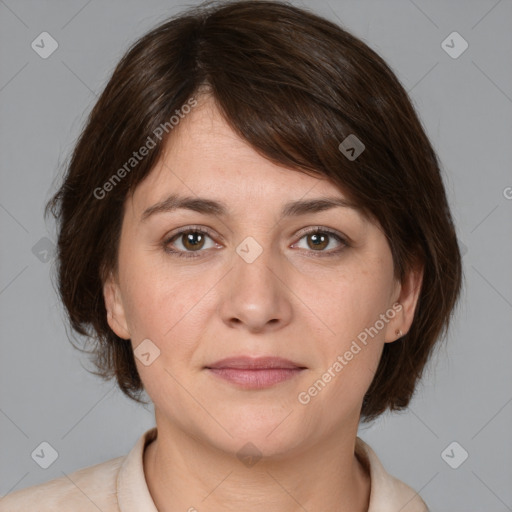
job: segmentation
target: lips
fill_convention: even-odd
[[[253,358],[246,356],[238,357],[227,358],[216,362],[205,367],[209,369],[233,369],[250,370],[273,369],[305,369],[305,367],[286,359],[275,357],[263,357]]]
[[[286,359],[274,357],[261,357],[257,358],[245,357],[234,357],[221,360],[205,367],[211,374],[240,388],[254,390],[267,388],[291,379],[302,373],[305,367]]]

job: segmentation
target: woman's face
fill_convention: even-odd
[[[277,166],[258,154],[234,133],[219,114],[211,100],[204,100],[176,127],[163,158],[126,203],[119,249],[118,281],[107,281],[104,291],[111,326],[118,335],[131,340],[140,376],[160,420],[224,450],[235,451],[249,440],[265,455],[304,448],[327,436],[357,430],[362,401],[376,370],[384,343],[396,340],[396,328],[406,332],[411,321],[414,298],[393,279],[393,259],[384,233],[355,209],[343,205],[326,208],[289,208],[290,203],[321,199],[344,200],[343,194],[329,181]],[[244,357],[251,358],[269,357],[289,360],[294,368],[258,370],[245,368],[211,370],[223,358]],[[224,213],[188,208],[171,209],[173,201],[164,202],[171,194],[179,198],[203,199],[224,205]],[[320,233],[309,233],[318,226]]]

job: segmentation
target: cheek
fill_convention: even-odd
[[[370,384],[378,365],[384,344],[387,322],[382,320],[382,314],[388,322],[391,318],[385,316],[390,307],[389,300],[392,283],[392,266],[387,259],[377,259],[367,265],[348,268],[329,284],[323,286],[310,299],[315,306],[315,310],[325,326],[324,335],[318,340],[322,355],[321,363],[315,372],[315,377],[334,384],[328,384],[333,394],[340,397],[349,394],[362,397]]]
[[[132,272],[126,295],[129,297],[127,310],[132,336],[132,346],[137,356],[137,345],[148,338],[157,348],[158,356],[147,366],[136,357],[136,365],[145,389],[155,404],[166,407],[169,413],[180,414],[182,405],[188,403],[188,397],[179,384],[185,382],[191,369],[191,364],[205,325],[204,316],[204,309],[207,303],[204,297],[208,287],[184,278],[172,279],[159,269],[152,269],[146,272],[140,266],[138,273]]]
[[[389,307],[389,299],[392,282],[388,270],[380,264],[370,269],[352,268],[340,273],[337,277],[326,282],[310,299],[315,306],[315,311],[320,311],[319,315],[328,328],[332,338],[337,338],[341,344],[353,339],[366,328],[370,327],[379,319],[379,315],[384,314]]]
[[[125,262],[125,268],[130,270],[125,275],[126,286],[122,293],[125,297],[125,309],[134,347],[144,339],[149,338],[159,347],[164,361],[171,361],[171,353],[173,365],[182,360],[193,350],[205,326],[205,317],[210,299],[207,293],[215,283],[213,276],[208,279],[203,276],[193,275],[185,271],[171,273],[171,267],[164,264],[151,264],[150,258],[141,256]]]

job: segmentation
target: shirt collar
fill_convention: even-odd
[[[360,438],[356,436],[355,454],[370,474],[370,482],[371,488],[368,512],[429,512],[426,504],[415,490],[400,480],[389,474],[386,470],[373,449],[365,442]]]
[[[158,512],[150,493],[145,478],[143,464],[144,447],[157,437],[157,427],[153,427],[144,433],[138,440],[124,460],[119,472],[117,480],[117,491],[118,503],[120,512]]]

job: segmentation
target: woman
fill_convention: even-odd
[[[205,5],[188,11],[147,33],[123,57],[93,110],[77,144],[62,186],[47,207],[59,220],[59,289],[74,331],[96,339],[94,355],[101,377],[115,377],[123,393],[139,402],[145,391],[155,406],[156,427],[144,433],[129,454],[11,494],[0,501],[0,510],[204,511],[223,510],[266,511],[331,510],[339,512],[426,511],[426,504],[412,488],[388,474],[369,445],[357,436],[359,421],[370,422],[387,410],[406,409],[436,343],[446,331],[461,288],[461,258],[437,158],[404,89],[384,61],[364,43],[327,20],[282,2],[245,1]]]

